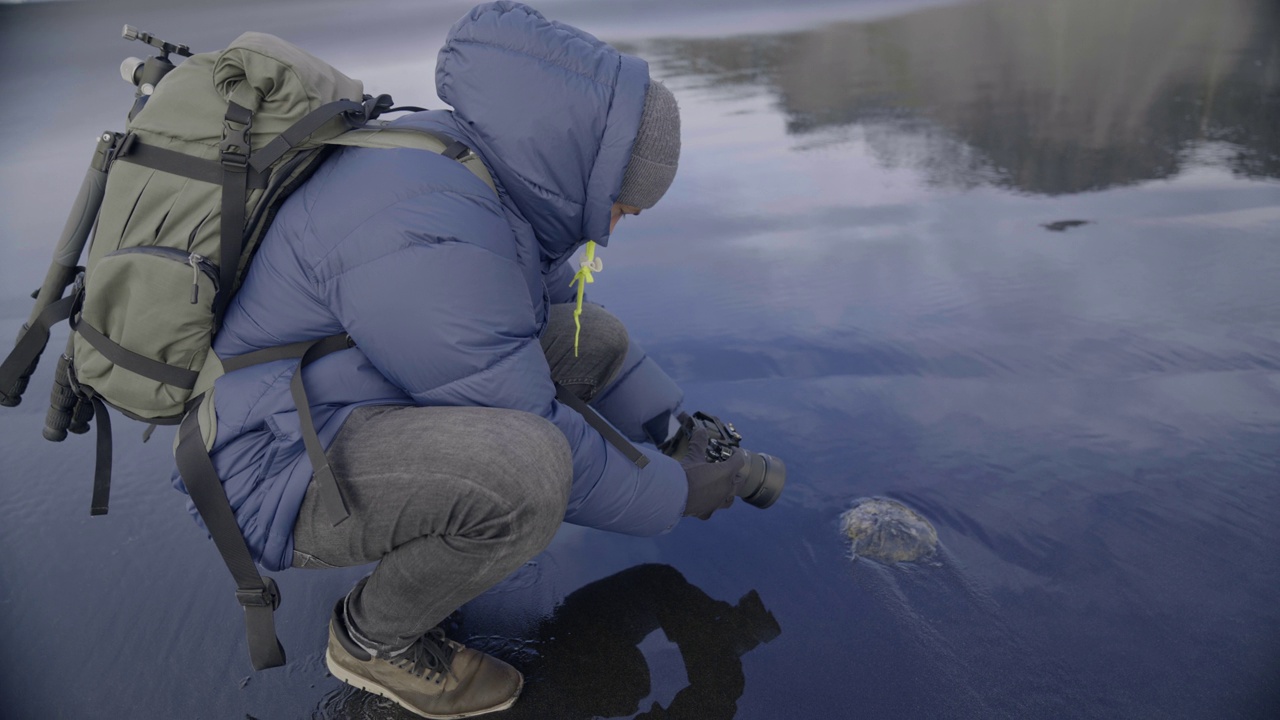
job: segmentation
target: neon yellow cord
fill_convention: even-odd
[[[575,328],[575,358],[578,354],[581,325],[580,318],[586,284],[594,283],[593,273],[602,271],[602,261],[595,258],[596,243],[592,241],[587,241],[585,259],[580,262],[580,268],[574,276],[570,286],[577,282],[576,307],[574,311]]]

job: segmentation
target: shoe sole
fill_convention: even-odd
[[[513,706],[522,691],[524,679],[520,673],[520,683],[515,692],[510,698],[502,703],[489,708],[456,714],[429,714],[411,705],[392,691],[354,674],[344,668],[335,661],[330,651],[326,650],[326,665],[333,676],[346,684],[376,695],[392,700],[414,714],[432,720],[453,720],[481,715],[508,709]]]

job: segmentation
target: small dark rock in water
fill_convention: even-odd
[[[1086,224],[1090,224],[1092,221],[1082,220],[1062,220],[1053,222],[1042,224],[1043,227],[1051,231],[1062,232],[1068,229]]]
[[[896,501],[883,498],[862,498],[841,516],[842,531],[852,542],[851,548],[854,555],[889,564],[918,561],[932,556],[936,550],[938,540],[936,532],[929,522],[913,510]]]

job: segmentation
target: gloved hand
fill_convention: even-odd
[[[708,462],[706,453],[710,436],[704,428],[696,427],[693,431],[685,455],[679,460],[686,473],[688,484],[688,497],[684,514],[706,520],[717,510],[728,508],[732,503],[745,478],[736,476],[745,462],[741,453],[735,452],[729,459],[719,462]]]

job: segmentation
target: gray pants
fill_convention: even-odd
[[[549,421],[529,413],[495,408],[370,406],[352,412],[327,453],[347,497],[350,517],[335,528],[319,503],[314,484],[307,492],[294,531],[294,567],[329,568],[379,562],[372,574],[358,584],[347,597],[347,617],[350,633],[367,648],[390,653],[408,646],[461,605],[490,588],[547,546],[563,519],[573,473],[570,449],[564,435]],[[585,400],[593,398],[617,373],[626,355],[628,340],[622,323],[598,306],[584,305],[579,356],[575,357],[572,305],[553,306],[542,344],[554,379]]]

